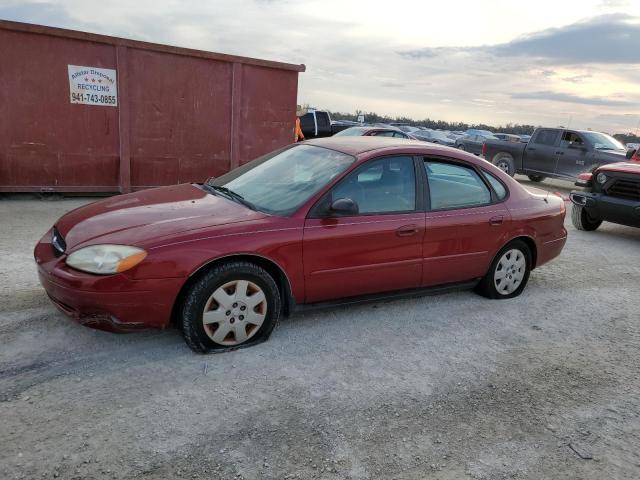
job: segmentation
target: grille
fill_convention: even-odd
[[[54,254],[57,257],[61,256],[66,250],[66,243],[63,237],[57,229],[58,228],[54,227],[52,233],[51,241]]]
[[[640,201],[640,180],[616,179],[611,186],[608,187],[606,193],[611,196],[615,197]]]

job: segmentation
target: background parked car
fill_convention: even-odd
[[[345,120],[337,120],[335,121],[331,121],[331,129],[332,135],[348,128],[355,126],[360,126],[361,124],[357,122],[353,121]]]
[[[350,127],[335,134],[336,137],[343,136],[372,136],[393,137],[398,138],[413,139],[414,137],[398,129],[391,127],[363,126],[358,126],[356,127]]]
[[[503,141],[514,142],[512,143],[517,143],[521,142],[521,138],[519,135],[504,133],[495,133],[493,136]]]
[[[497,142],[504,143],[497,138],[492,135],[488,136],[486,135],[473,134],[469,135],[465,135],[457,139],[454,144],[456,148],[478,155],[482,154],[483,144],[488,140],[494,140]]]
[[[522,143],[526,143],[530,141],[531,139],[531,135],[520,135],[520,142]]]
[[[455,141],[448,136],[444,132],[436,130],[420,130],[418,131],[412,132],[412,135],[418,139],[426,141],[433,143],[440,144],[448,146],[455,146]]]

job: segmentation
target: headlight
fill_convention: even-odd
[[[82,248],[70,254],[65,261],[67,265],[78,270],[98,274],[113,274],[125,271],[133,267],[142,261],[147,255],[145,251],[136,247],[121,245],[106,245],[95,245]]]
[[[607,180],[607,176],[603,173],[599,173],[596,178],[597,182],[600,184],[604,184]]]

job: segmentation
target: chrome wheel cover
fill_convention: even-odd
[[[504,295],[508,295],[514,292],[522,284],[526,271],[526,260],[523,252],[517,249],[511,249],[504,253],[498,262],[494,270],[494,285],[499,294]]]
[[[255,283],[245,280],[235,280],[218,287],[206,302],[202,317],[204,329],[209,338],[218,344],[228,346],[234,346],[244,343],[255,335],[265,320],[267,312],[267,301],[263,290]]]

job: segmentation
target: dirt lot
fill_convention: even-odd
[[[535,271],[522,297],[508,301],[490,301],[468,292],[366,305],[302,315],[283,321],[268,342],[249,349],[218,355],[193,355],[175,330],[119,336],[74,325],[50,305],[37,281],[31,248],[60,214],[85,203],[90,199],[39,200],[29,196],[0,197],[0,251],[3,261],[0,292],[0,478],[121,479],[217,478],[428,479],[638,479],[640,474],[640,231],[606,223],[595,233],[578,232],[568,223],[569,241],[561,258]],[[560,191],[567,186],[554,182],[541,185]]]

